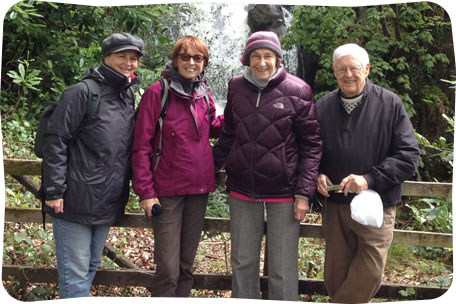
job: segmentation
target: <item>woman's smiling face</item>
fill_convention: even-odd
[[[105,63],[116,71],[124,75],[128,78],[130,78],[139,66],[140,57],[139,53],[133,50],[124,50],[126,51],[117,52],[113,53],[103,59]]]
[[[250,62],[250,66],[252,73],[257,79],[262,80],[267,80],[273,75],[276,70],[277,60],[277,56],[274,52],[270,50],[265,48],[260,48],[262,49],[257,49],[252,52],[249,57]]]
[[[185,51],[181,50],[177,59],[177,65],[176,67],[178,71],[184,78],[189,79],[194,79],[203,72],[204,68],[205,60],[199,61],[201,62],[196,62],[193,56],[200,56],[204,58],[203,54],[191,47]],[[188,61],[184,61],[181,57],[181,55],[186,54],[191,56]]]

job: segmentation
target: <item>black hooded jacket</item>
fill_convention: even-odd
[[[44,205],[44,210],[52,216],[74,222],[93,225],[112,224],[123,214],[129,195],[129,180],[131,173],[131,146],[133,141],[134,121],[134,92],[130,89],[131,85],[140,82],[139,77],[135,75],[131,82],[124,76],[103,63],[100,67],[88,71],[84,78],[92,78],[100,84],[100,104],[94,114],[85,122],[77,135],[74,136],[84,117],[89,93],[86,85],[81,82],[64,90],[58,105],[49,121],[46,133],[44,137],[43,158],[43,181],[46,200],[64,198],[63,213],[56,214],[52,208]]]

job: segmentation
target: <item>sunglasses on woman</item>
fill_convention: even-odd
[[[192,58],[195,63],[199,63],[203,61],[204,57],[205,56],[199,55],[193,55],[193,56],[186,53],[180,53],[182,54],[178,54],[181,60],[187,62],[185,61],[189,61]]]

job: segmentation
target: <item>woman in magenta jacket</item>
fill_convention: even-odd
[[[161,110],[161,82],[157,81],[148,88],[142,97],[136,122],[132,155],[133,179],[133,190],[139,195],[142,207],[148,216],[152,216],[152,207],[156,204],[161,205],[163,211],[160,215],[152,217],[155,243],[154,257],[157,268],[151,287],[152,296],[163,297],[185,297],[189,295],[193,284],[192,267],[203,226],[206,207],[209,193],[215,191],[214,164],[209,138],[218,136],[223,126],[223,116],[215,118],[215,106],[206,83],[204,72],[209,60],[208,47],[196,36],[186,36],[175,43],[170,62],[165,65],[162,75],[169,83],[169,102],[162,130],[158,130],[157,123]],[[162,137],[162,151],[156,172],[154,169],[160,133]],[[210,109],[208,108],[205,95],[209,95]]]

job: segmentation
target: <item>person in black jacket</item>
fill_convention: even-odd
[[[83,78],[91,78],[98,82],[100,89],[100,103],[92,116],[85,118],[86,108],[89,92],[88,87],[81,82],[64,90],[59,103],[50,119],[44,136],[43,157],[43,182],[46,200],[44,210],[53,217],[53,228],[56,247],[57,263],[60,298],[68,298],[89,296],[90,287],[97,269],[101,262],[101,256],[110,227],[123,213],[129,196],[130,160],[134,126],[134,105],[135,97],[131,85],[141,82],[135,72],[143,55],[144,42],[139,38],[127,33],[116,33],[103,40],[102,45],[103,60],[100,67],[88,71]]]
[[[317,100],[317,109],[323,141],[323,154],[319,170],[317,189],[320,194],[326,197],[323,220],[326,243],[324,274],[325,284],[332,302],[351,303],[360,303],[369,302],[379,289],[389,247],[392,241],[396,209],[396,205],[400,203],[403,182],[414,174],[417,168],[419,157],[419,149],[413,127],[400,98],[392,92],[371,83],[367,77],[370,70],[369,56],[365,49],[355,44],[345,44],[335,50],[333,56],[333,71],[340,88]],[[380,196],[383,204],[383,223],[380,228],[361,224],[352,220],[350,213],[350,203],[354,196],[367,189],[375,190]],[[327,191],[330,185],[339,185],[340,193]]]

